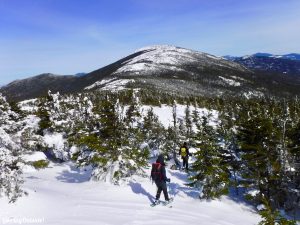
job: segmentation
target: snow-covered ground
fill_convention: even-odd
[[[14,204],[8,204],[6,198],[0,198],[0,224],[41,224],[54,225],[58,224],[69,225],[87,225],[91,224],[104,225],[146,225],[150,224],[191,225],[241,225],[252,225],[257,224],[260,219],[251,207],[225,197],[220,200],[208,201],[201,201],[197,198],[198,194],[197,189],[191,188],[184,185],[187,181],[186,173],[167,169],[167,176],[171,178],[171,182],[169,186],[169,194],[175,198],[171,208],[159,205],[153,208],[149,206],[150,202],[154,199],[156,188],[151,182],[148,177],[134,177],[130,183],[117,186],[108,183],[89,181],[90,171],[77,169],[70,161],[69,163],[59,164],[50,163],[49,167],[43,170],[29,170],[24,173],[25,181],[24,187],[29,195],[21,198]]]
[[[142,116],[146,116],[147,112],[152,108],[155,115],[159,116],[158,117],[159,122],[167,129],[170,125],[172,128],[173,124],[173,110],[172,106],[171,106],[163,104],[160,106],[150,106],[144,105],[142,106],[140,111],[141,111]],[[218,111],[214,110],[209,110],[205,108],[197,108],[197,112],[200,119],[203,116],[209,117],[209,125],[216,127],[218,124],[218,118],[219,114]],[[177,120],[184,120],[186,114],[185,111],[187,106],[185,105],[177,104],[176,107],[176,114]],[[190,114],[192,114],[195,109],[195,107],[191,106],[190,109]],[[126,111],[128,107],[125,107]]]
[[[88,90],[92,89],[96,87],[102,86],[101,90],[110,90],[115,92],[116,91],[124,90],[126,85],[131,82],[135,82],[135,80],[133,79],[124,79],[120,80],[116,78],[111,78],[113,79],[104,79],[100,81],[98,81],[84,89]]]
[[[167,169],[167,176],[172,179],[169,188],[169,193],[175,199],[171,208],[163,206],[150,207],[150,202],[154,199],[156,192],[156,187],[147,177],[135,176],[127,183],[117,186],[110,183],[90,181],[91,170],[77,169],[72,162],[57,164],[51,162],[46,169],[37,170],[29,165],[23,166],[25,182],[23,188],[29,195],[18,199],[16,203],[8,204],[6,197],[0,198],[0,224],[41,224],[54,225],[58,224],[69,225],[87,225],[91,224],[104,225],[145,225],[149,224],[192,225],[200,224],[207,225],[253,225],[259,223],[260,217],[252,207],[224,196],[221,200],[207,201],[199,201],[198,196],[198,190],[184,185],[188,182],[186,173]],[[46,133],[42,139],[46,146],[53,148],[58,152],[64,152],[65,141],[62,133]],[[173,110],[172,106],[163,105],[159,107],[153,107],[153,112],[158,116],[159,120],[166,128],[172,124],[172,116]],[[210,116],[210,125],[216,126],[218,119],[218,111],[197,108],[199,116]],[[45,155],[41,152],[25,153],[22,158],[26,161],[45,160]],[[37,129],[39,119],[32,115],[25,118],[26,128]],[[186,106],[177,104],[176,112],[178,119],[183,120],[185,115]],[[150,106],[141,106],[142,115],[145,115]],[[4,131],[1,139],[6,140]],[[190,112],[195,109],[191,105]],[[23,107],[27,106],[25,101]],[[25,108],[30,111],[30,107]],[[145,172],[149,174],[149,169]]]

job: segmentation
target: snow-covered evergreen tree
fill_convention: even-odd
[[[144,137],[145,142],[148,143],[151,149],[159,149],[161,144],[162,144],[163,138],[163,134],[164,128],[162,124],[161,124],[157,115],[155,115],[155,114],[152,107],[147,111],[146,117],[145,115],[143,119],[142,133]]]
[[[280,153],[278,152],[278,148],[280,141],[280,134],[274,125],[271,118],[264,113],[259,111],[257,107],[248,111],[248,117],[240,119],[238,134],[238,139],[240,146],[243,166],[241,168],[241,174],[244,179],[244,186],[258,194],[252,195],[252,196],[256,203],[260,204],[264,196],[269,201],[276,205],[278,201],[277,197],[281,190],[281,174]]]
[[[217,128],[218,138],[220,142],[220,149],[222,160],[222,164],[226,166],[228,170],[231,174],[231,183],[235,189],[236,194],[239,194],[238,189],[239,181],[238,176],[239,178],[239,172],[241,164],[241,162],[240,155],[238,151],[238,147],[236,137],[236,128],[234,124],[235,120],[234,115],[227,110],[225,111],[220,112],[219,116],[219,120],[220,120]]]
[[[38,110],[36,114],[40,119],[39,126],[39,131],[38,131],[40,135],[44,135],[44,132],[52,127],[53,124],[50,118],[50,112],[49,105],[51,105],[52,98],[51,96],[47,96],[47,98],[41,98],[38,106]]]
[[[122,111],[118,99],[111,96],[106,96],[95,109],[94,113],[98,115],[98,130],[83,134],[77,143],[81,146],[82,149],[77,158],[77,161],[82,165],[93,165],[92,179],[99,180],[103,180],[115,183],[119,183],[123,178],[130,177],[132,174],[140,172],[143,167],[147,164],[148,152],[144,151],[140,147],[143,142],[142,135],[135,123],[139,120],[139,113],[136,111],[129,107],[130,114],[127,110],[127,117],[123,118]],[[134,109],[137,106],[133,106]]]
[[[214,128],[208,124],[208,118],[202,116],[202,121],[200,125],[198,122],[198,131],[196,141],[199,150],[195,154],[196,160],[192,166],[192,170],[193,174],[190,178],[192,182],[188,185],[199,187],[200,191],[199,198],[212,199],[217,198],[224,194],[228,193],[229,177],[226,168],[222,163],[222,159],[220,154],[219,149],[217,138]]]
[[[143,169],[148,163],[149,153],[148,149],[142,148],[142,147],[145,142],[142,130],[143,125],[142,122],[141,107],[139,99],[133,91],[132,97],[127,110],[124,117],[125,127],[123,135],[123,150],[122,154],[127,157],[127,170],[129,170],[132,172],[139,173],[139,172],[143,173]]]
[[[25,191],[22,191],[21,187],[23,180],[21,176],[22,172],[21,167],[21,160],[20,156],[21,152],[21,148],[13,139],[13,135],[9,131],[15,130],[15,121],[11,120],[11,118],[15,118],[18,116],[13,112],[11,111],[10,107],[5,98],[0,93],[0,156],[0,196],[7,196],[10,202],[16,202],[17,198],[23,195]]]
[[[186,135],[186,140],[190,140],[193,134],[192,125],[192,119],[190,106],[188,103],[185,110],[185,118],[184,116],[186,131],[185,137]]]

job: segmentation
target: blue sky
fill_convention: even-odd
[[[113,62],[129,54],[142,47],[157,44],[169,44],[192,49],[218,55],[244,55],[259,52],[267,52],[278,54],[296,52],[300,53],[300,0],[174,0],[15,0],[0,0],[0,86],[13,80],[48,72],[59,74],[74,74],[80,72],[89,72]]]

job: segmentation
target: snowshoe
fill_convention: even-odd
[[[162,202],[160,200],[156,200],[149,205],[152,207],[153,207],[160,204]]]
[[[175,199],[171,198],[167,201],[164,201],[163,204],[164,206],[168,205],[173,202],[173,200]]]

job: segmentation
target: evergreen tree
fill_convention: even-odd
[[[190,186],[195,186],[200,188],[200,198],[211,199],[217,198],[224,194],[228,192],[229,177],[225,167],[222,164],[222,159],[219,152],[219,148],[215,131],[208,123],[208,119],[203,116],[201,126],[198,125],[198,132],[196,137],[199,150],[195,154],[196,160],[192,166],[192,170],[195,174],[190,177],[191,181]]]
[[[165,155],[166,155],[170,158],[174,157],[174,154],[177,148],[176,147],[176,134],[174,130],[174,127],[169,126],[165,131],[164,134],[164,140],[162,144],[162,148],[163,150]]]
[[[220,122],[219,122],[217,130],[218,136],[221,143],[220,150],[222,158],[222,164],[230,171],[231,177],[231,183],[235,189],[236,194],[238,195],[239,193],[238,191],[239,179],[238,179],[240,167],[241,162],[240,157],[238,150],[235,131],[234,123],[235,119],[233,115],[228,110],[224,110],[220,112],[219,117]]]
[[[36,115],[37,116],[40,118],[39,127],[39,131],[37,132],[41,135],[44,135],[44,131],[49,130],[52,126],[53,125],[51,119],[50,120],[49,108],[46,106],[48,105],[46,100],[47,98],[49,99],[50,97],[40,99],[40,104],[39,102],[38,109]]]
[[[271,206],[269,201],[265,198],[262,199],[263,204],[263,208],[259,213],[263,220],[258,224],[261,225],[296,225],[296,222],[291,220],[289,220],[283,217],[278,210],[274,210]]]
[[[192,122],[191,113],[190,106],[189,103],[186,107],[185,112],[185,116],[184,120],[185,120],[186,133],[185,135],[187,140],[190,140],[193,134],[192,126]]]
[[[124,139],[128,142],[123,142],[124,150],[124,155],[126,155],[128,161],[132,161],[131,166],[129,163],[130,170],[137,172],[141,171],[143,173],[143,169],[148,163],[149,153],[148,149],[144,149],[141,147],[144,141],[142,130],[142,118],[140,110],[140,104],[139,99],[136,95],[136,93],[132,92],[132,97],[128,108],[125,114],[125,119],[124,117],[125,125],[125,129],[123,133]]]
[[[98,118],[99,125],[96,132],[90,132],[83,135],[81,137],[77,143],[82,146],[82,150],[76,158],[80,165],[93,165],[94,169],[92,174],[92,178],[98,180],[108,180],[117,184],[124,178],[128,177],[135,173],[138,173],[146,165],[149,152],[144,151],[140,148],[141,142],[142,144],[141,134],[135,126],[134,127],[129,118],[124,119],[120,112],[120,108],[121,108],[117,99],[111,96],[107,96],[95,107],[94,112]],[[128,123],[124,123],[125,119]]]
[[[22,196],[25,192],[20,188],[23,183],[21,166],[22,165],[20,156],[21,154],[21,148],[18,143],[13,140],[12,135],[9,131],[15,130],[15,123],[12,119],[18,117],[16,113],[11,111],[9,104],[7,102],[5,96],[4,98],[0,92],[0,155],[0,196],[7,196],[10,202],[15,202],[18,197]]]
[[[252,199],[261,204],[263,196],[269,201],[276,205],[278,200],[276,197],[277,193],[280,193],[280,185],[281,179],[280,175],[281,167],[278,151],[278,146],[280,138],[279,135],[270,118],[262,113],[250,111],[249,113],[250,117],[246,118],[239,123],[238,135],[238,139],[240,146],[242,160],[243,164],[241,168],[241,174],[244,179],[244,186],[258,192]],[[255,107],[255,111],[259,108]]]
[[[147,112],[146,116],[144,116],[143,120],[142,133],[144,137],[145,142],[149,144],[150,148],[155,149],[159,149],[162,143],[164,135],[163,134],[164,129],[162,125],[159,121],[158,116],[154,114],[153,108],[151,107]]]

